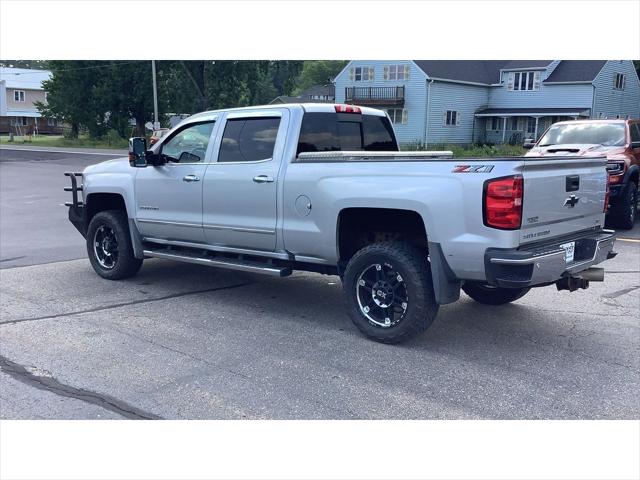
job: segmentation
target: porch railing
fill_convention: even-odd
[[[405,90],[405,86],[397,86],[393,87],[345,87],[345,103],[355,103],[365,105],[389,105],[400,106],[404,105]]]

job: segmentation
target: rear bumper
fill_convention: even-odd
[[[542,285],[552,284],[564,277],[573,275],[616,255],[613,251],[615,236],[614,232],[609,230],[600,230],[581,234],[556,240],[555,243],[548,243],[522,247],[518,249],[488,249],[485,253],[485,270],[488,284],[506,288],[519,288]],[[575,247],[574,260],[568,264],[565,260],[565,250],[559,245],[575,241]]]

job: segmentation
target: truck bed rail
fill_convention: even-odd
[[[304,152],[299,154],[294,161],[296,163],[361,162],[413,162],[420,161],[449,160],[453,159],[453,153],[450,151],[427,151],[419,152],[415,151],[401,152],[369,151],[329,151],[327,152]]]

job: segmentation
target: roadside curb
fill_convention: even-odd
[[[78,148],[50,147],[34,148],[36,147],[13,145],[4,145],[0,145],[0,151],[5,150],[21,151],[42,152],[63,153],[87,155],[112,156],[120,156],[127,155],[127,150],[120,150],[84,148]]]

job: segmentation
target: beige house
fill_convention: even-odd
[[[35,106],[36,101],[46,103],[46,95],[43,89],[43,82],[51,77],[51,72],[44,70],[38,70],[4,67],[0,67],[0,132],[5,134],[11,132],[18,135],[24,135],[29,133],[46,134],[62,134],[62,123],[54,119],[43,118]]]

